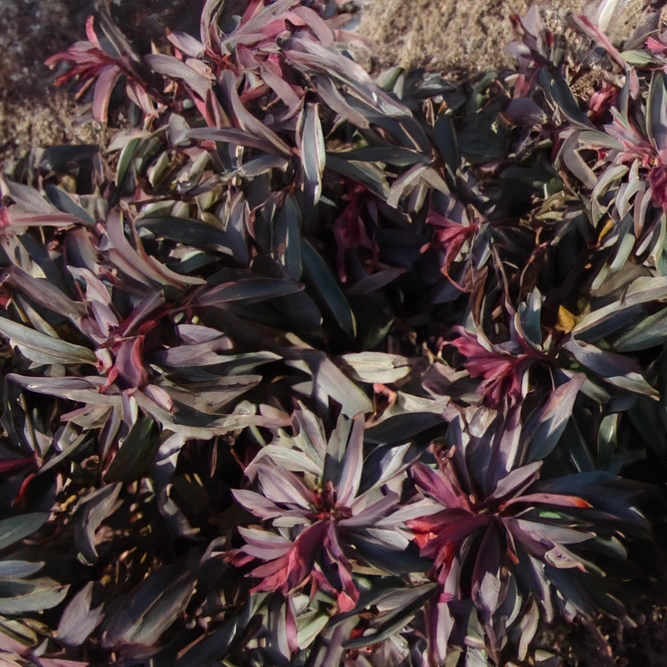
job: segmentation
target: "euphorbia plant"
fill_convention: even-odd
[[[247,544],[240,549],[245,555],[268,562],[252,570],[251,577],[260,579],[252,591],[280,591],[285,595],[309,584],[314,592],[318,589],[335,594],[340,612],[349,612],[359,601],[359,591],[354,581],[354,561],[364,561],[363,541],[371,541],[375,547],[396,553],[406,549],[410,541],[401,531],[395,515],[400,506],[400,494],[407,464],[402,458],[406,448],[400,448],[386,470],[367,488],[360,492],[364,462],[363,440],[364,420],[361,414],[351,420],[342,417],[326,442],[322,426],[312,414],[304,410],[294,413],[295,426],[300,428],[296,438],[282,437],[262,450],[246,471],[257,483],[262,495],[250,490],[234,490],[234,497],[241,505],[258,517],[271,523],[276,532],[246,528],[239,529]]]
[[[214,664],[323,666],[414,665],[468,667],[529,659],[538,624],[624,611],[611,594],[616,579],[608,557],[625,558],[625,543],[647,537],[633,482],[621,479],[629,460],[660,470],[667,452],[663,415],[666,273],[663,155],[663,50],[656,36],[618,51],[588,17],[578,26],[606,50],[589,59],[543,27],[536,9],[518,24],[517,69],[452,83],[434,72],[391,70],[375,80],[352,60],[336,3],[256,0],[236,9],[221,0],[206,0],[196,35],[174,29],[142,55],[117,30],[106,7],[86,25],[87,40],[50,59],[99,121],[115,121],[117,101],[137,127],[115,131],[105,147],[53,147],[3,184],[0,212],[1,400],[0,497],[0,652],[11,660],[135,664],[142,660],[180,667]]]

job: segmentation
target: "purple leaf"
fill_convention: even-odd
[[[242,129],[268,142],[278,154],[288,158],[292,157],[292,151],[287,144],[278,137],[274,132],[248,112],[241,101],[236,88],[236,76],[229,70],[223,70],[219,83],[224,93],[228,106],[236,120]]]
[[[448,477],[439,474],[422,463],[417,463],[412,468],[411,473],[416,483],[422,490],[440,503],[446,508],[469,509],[469,502],[465,495],[451,483]]]
[[[93,109],[93,116],[95,120],[101,123],[107,123],[108,117],[108,108],[111,95],[123,72],[117,65],[108,65],[103,68],[99,74],[94,88]]]
[[[209,89],[213,83],[197,71],[181,61],[171,56],[160,54],[151,54],[144,56],[144,60],[149,67],[154,71],[167,77],[178,80],[182,80],[201,98],[205,100]]]
[[[592,23],[588,17],[584,15],[580,15],[575,19],[580,28],[594,41],[604,48],[624,72],[629,69],[627,64],[618,50],[613,45],[609,39],[597,26]]]
[[[293,13],[300,17],[304,22],[315,34],[321,43],[325,46],[332,46],[334,43],[334,34],[319,13],[305,6],[298,6],[294,8]]]
[[[173,31],[167,30],[167,39],[178,49],[184,54],[193,58],[201,58],[204,54],[204,45],[198,40],[186,32],[180,31]]]
[[[471,594],[476,606],[482,613],[483,623],[488,624],[502,601],[501,596],[502,585],[501,578],[501,550],[502,536],[497,525],[491,522],[487,527],[478,550],[472,577],[472,583]]]
[[[267,6],[262,2],[254,3],[254,11],[250,8],[247,9],[242,18],[241,24],[232,37],[239,35],[251,34],[255,31],[259,32],[273,21],[283,15],[296,5],[300,3],[300,0],[278,0]]]
[[[514,406],[510,411],[498,430],[494,443],[487,475],[487,488],[495,488],[499,480],[512,470],[518,462],[521,453],[520,444],[522,432],[522,412],[520,406]]]
[[[302,106],[302,98],[279,74],[274,72],[267,64],[262,64],[262,79],[268,85],[287,107],[287,112],[280,118],[287,119],[293,117]]]
[[[551,453],[556,446],[571,416],[576,398],[586,378],[584,374],[578,373],[570,381],[563,384],[550,394],[544,405],[533,413],[528,419],[524,428],[522,440],[525,452],[527,446],[526,461],[530,462],[544,459]]]
[[[59,289],[47,280],[35,278],[22,269],[12,265],[8,271],[8,278],[7,283],[17,288],[37,304],[72,320],[75,324],[79,324],[85,311],[83,304],[71,300]]]
[[[588,189],[593,190],[598,182],[596,175],[579,153],[579,133],[573,132],[566,140],[563,145],[561,154],[564,164],[576,178],[584,184]]]
[[[446,595],[439,595],[437,599],[429,600],[425,607],[425,616],[426,632],[428,640],[428,655],[430,664],[437,665],[444,664],[447,656],[450,653],[448,643],[455,623],[449,608]]]
[[[521,661],[526,659],[529,646],[536,634],[539,623],[539,611],[537,605],[534,600],[530,600],[528,612],[524,612],[519,622],[520,636],[518,652],[518,656]]]
[[[542,465],[542,461],[537,461],[512,471],[505,477],[499,481],[497,486],[490,498],[496,501],[502,501],[510,497],[519,495],[534,482],[539,478],[539,472]]]
[[[395,508],[399,505],[399,495],[391,492],[359,512],[354,514],[351,518],[342,519],[339,523],[339,527],[348,529],[357,528],[374,528]]]
[[[502,116],[513,125],[530,127],[542,125],[546,119],[546,115],[538,105],[529,98],[520,97],[508,101],[502,112]]]
[[[264,520],[275,518],[283,515],[287,512],[278,506],[270,500],[255,492],[247,490],[238,490],[232,490],[233,496],[238,503],[250,512]]]
[[[123,340],[115,354],[115,362],[113,368],[116,375],[119,386],[123,388],[143,388],[149,383],[150,377],[148,368],[144,360],[144,336],[139,336]]]
[[[302,177],[302,187],[309,203],[313,207],[318,203],[322,190],[322,177],[326,162],[326,152],[323,132],[319,116],[319,108],[317,104],[306,104],[299,119],[299,125],[297,133],[297,145],[301,155]]]
[[[253,462],[254,463],[267,455],[274,463],[288,471],[300,473],[301,472],[308,472],[319,477],[322,471],[322,466],[312,460],[305,454],[295,449],[291,449],[285,446],[269,444],[262,448]]]
[[[265,496],[273,502],[291,506],[295,505],[308,511],[313,504],[314,497],[312,493],[297,476],[276,466],[261,462],[256,465],[260,485]]]
[[[621,355],[603,351],[598,348],[571,338],[562,346],[572,354],[576,360],[583,365],[602,377],[608,382],[624,390],[645,395],[655,399],[659,399],[659,393],[647,383],[641,374],[641,368],[627,357]]]
[[[341,464],[341,468],[337,486],[337,494],[338,502],[344,506],[350,506],[358,491],[362,473],[363,455],[364,414],[359,414],[354,417],[352,421],[352,427],[348,437],[343,458]]]
[[[60,620],[57,633],[58,641],[70,646],[78,646],[82,645],[98,625],[101,618],[104,606],[100,605],[92,609],[92,598],[95,582],[89,581],[69,602]]]
[[[187,131],[186,138],[198,141],[213,141],[221,143],[229,143],[234,145],[243,146],[250,148],[255,148],[270,153],[274,153],[274,146],[270,141],[256,136],[242,129],[230,128],[195,128]]]
[[[218,306],[237,302],[254,303],[300,292],[304,288],[296,283],[277,279],[257,277],[239,281],[230,281],[201,292],[193,301],[193,305],[200,306]]]
[[[336,51],[311,40],[292,38],[290,45],[291,49],[285,52],[285,57],[296,65],[326,73],[338,79],[348,86],[371,107],[384,115],[398,117],[412,117],[410,111],[403,105],[392,99],[389,95],[379,88],[366,72],[360,66]]]
[[[288,553],[292,547],[292,543],[279,535],[262,530],[239,527],[238,529],[246,544],[242,549],[245,553],[262,560],[273,560],[281,557]]]
[[[353,125],[361,129],[368,129],[370,126],[370,122],[363,114],[348,103],[334,83],[328,76],[315,74],[312,78],[321,99],[324,104],[341,116]]]
[[[658,69],[653,74],[651,81],[649,92],[647,114],[647,132],[649,136],[654,142],[658,150],[663,150],[667,149],[667,89],[666,76],[663,70]]]
[[[221,30],[218,23],[220,15],[224,8],[224,0],[206,0],[203,7],[200,22],[200,34],[201,40],[204,46],[206,55],[221,54],[220,41]]]

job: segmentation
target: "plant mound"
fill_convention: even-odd
[[[106,146],[58,146],[0,186],[0,287],[2,355],[0,474],[0,655],[4,664],[55,667],[99,665],[328,667],[558,665],[559,656],[534,646],[539,628],[564,622],[588,623],[602,612],[626,620],[623,587],[655,576],[649,559],[635,556],[653,548],[648,511],[667,456],[667,74],[667,46],[652,12],[621,53],[603,35],[610,2],[595,16],[576,19],[588,48],[574,49],[544,28],[536,9],[517,21],[516,69],[457,83],[424,71],[391,70],[374,81],[349,55],[354,40],[332,1],[252,0],[235,16],[222,0],[206,0],[199,35],[172,31],[147,54],[138,54],[115,25],[106,6],[86,24],[87,38],[49,60],[101,123],[121,113],[127,121]]]

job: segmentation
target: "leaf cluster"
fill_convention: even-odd
[[[0,472],[0,655],[7,664],[65,665],[408,666],[554,665],[559,657],[534,648],[539,629],[545,625],[627,615],[619,594],[629,576],[645,583],[654,573],[631,556],[651,544],[650,506],[667,456],[665,329],[667,293],[667,48],[655,31],[657,14],[651,13],[621,53],[603,34],[609,1],[594,18],[579,17],[579,31],[598,46],[587,58],[563,48],[563,38],[546,31],[535,8],[517,22],[516,68],[457,83],[424,71],[392,70],[373,80],[352,58],[336,3],[251,0],[237,16],[224,0],[206,0],[198,34],[173,31],[148,54],[139,54],[114,24],[106,5],[86,24],[86,39],[48,60],[97,121],[106,123],[119,107],[133,122],[103,146],[61,146],[45,150],[36,165],[0,182],[0,329],[2,349]]]

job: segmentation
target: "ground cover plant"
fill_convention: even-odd
[[[147,53],[138,53],[116,26],[106,4],[86,24],[86,39],[50,59],[60,84],[71,85],[97,122],[117,124],[105,146],[54,146],[1,181],[0,231],[3,437],[0,450],[0,650],[4,664],[55,667],[82,665],[456,666],[561,664],[558,647],[544,647],[543,631],[559,624],[579,624],[604,644],[593,623],[603,614],[630,625],[628,587],[659,589],[660,485],[667,449],[664,345],[667,341],[667,43],[654,10],[620,51],[603,34],[613,1],[576,20],[577,42],[546,31],[536,8],[517,20],[516,68],[457,82],[427,71],[390,70],[374,81],[349,55],[356,35],[346,32],[336,2],[256,1],[239,5],[207,0],[198,35],[172,30]]]

